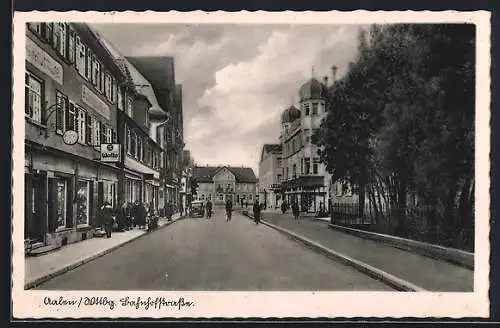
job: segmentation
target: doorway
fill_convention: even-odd
[[[44,220],[46,209],[43,207],[47,205],[46,198],[45,175],[41,175],[25,174],[25,204],[24,208],[25,214],[25,222],[24,235],[25,239],[29,239],[35,242],[44,242]]]

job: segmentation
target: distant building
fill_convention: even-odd
[[[282,165],[282,144],[265,144],[262,148],[259,166],[259,199],[261,203],[263,203],[266,208],[279,208],[281,204],[281,186],[283,170]]]
[[[205,200],[209,199],[215,204],[224,204],[227,199],[231,199],[234,205],[244,202],[252,203],[255,199],[256,193],[257,179],[252,168],[244,167],[222,166],[215,167],[213,166],[195,166],[193,169],[193,176],[196,180],[198,184],[198,188],[196,198],[198,200]]]

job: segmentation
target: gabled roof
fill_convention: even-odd
[[[155,88],[162,89],[167,88],[172,91],[175,87],[175,81],[174,58],[170,56],[163,56],[159,57],[151,56],[139,56],[135,57],[127,57],[127,60],[133,64],[151,83]]]
[[[150,82],[126,59],[120,52],[113,47],[111,43],[104,38],[100,33],[94,30],[94,32],[100,41],[107,49],[114,58],[118,65],[127,77],[133,86],[133,87],[138,94],[145,96],[151,105],[149,112],[152,118],[163,119],[167,117],[165,112],[158,103],[156,96]]]
[[[193,172],[193,176],[197,182],[202,183],[213,183],[213,178],[217,173],[217,172],[223,168],[227,168],[230,172],[234,174],[237,183],[256,183],[257,179],[254,172],[252,168],[244,167],[239,167],[225,166],[221,167],[211,166],[195,166]]]
[[[260,161],[262,162],[264,157],[264,153],[281,153],[282,151],[282,145],[280,144],[264,144],[262,148]]]

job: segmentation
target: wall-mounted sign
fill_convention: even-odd
[[[26,42],[26,50],[25,59],[41,71],[57,82],[62,85],[63,83],[63,66],[53,58],[33,41],[27,37]]]
[[[97,95],[87,87],[84,85],[82,85],[82,101],[93,109],[105,118],[109,120],[110,118],[110,109],[108,105],[102,100],[100,99],[98,95]]]
[[[71,130],[67,130],[63,135],[63,142],[68,145],[73,145],[77,143],[78,141],[78,133],[75,131]]]
[[[101,161],[104,162],[119,162],[120,160],[120,144],[101,144]]]

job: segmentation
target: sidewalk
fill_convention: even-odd
[[[25,289],[30,289],[48,280],[104,255],[123,245],[132,241],[147,233],[147,231],[136,228],[132,230],[121,232],[114,232],[111,238],[93,238],[83,241],[67,245],[56,251],[43,255],[35,257],[25,257]],[[177,212],[170,222],[165,218],[161,218],[158,223],[160,228],[183,218]]]
[[[374,241],[354,236],[340,231],[329,229],[328,222],[315,218],[302,218],[297,221],[293,220],[291,214],[262,213],[262,220],[314,241],[330,249],[389,273],[419,286],[430,291],[473,291],[473,271],[462,267],[407,251],[399,249]]]

